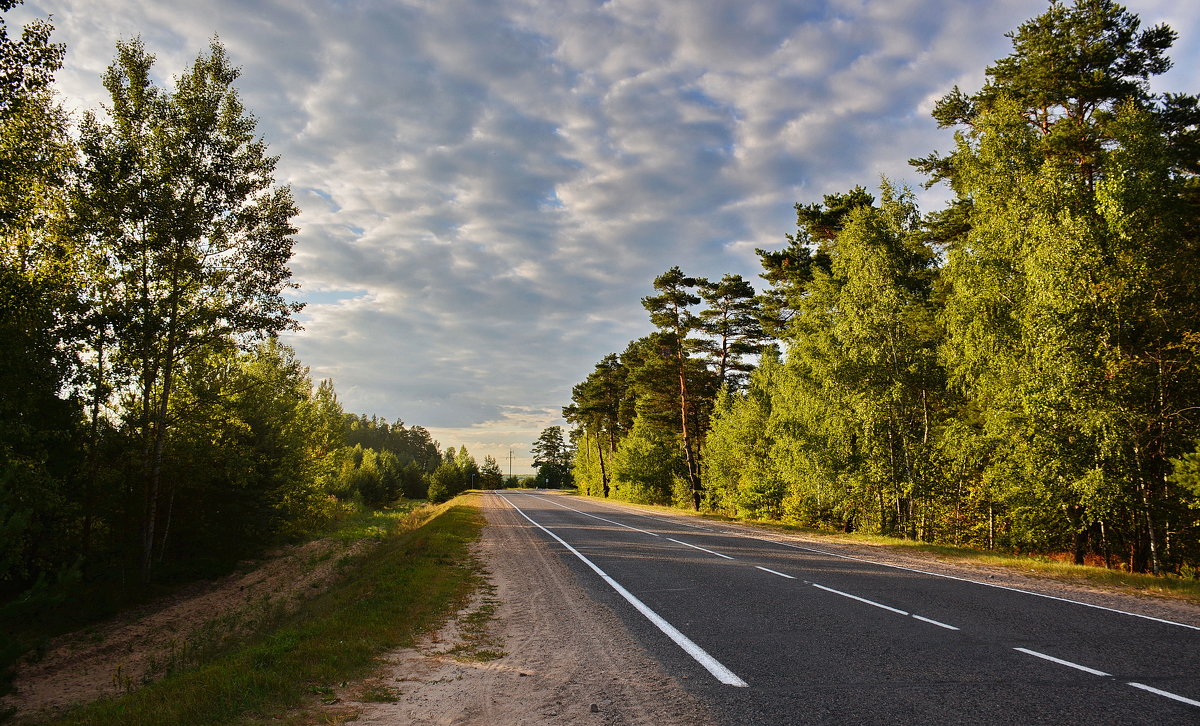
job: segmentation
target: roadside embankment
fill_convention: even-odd
[[[317,702],[334,686],[377,669],[379,654],[410,643],[463,606],[481,583],[480,566],[470,549],[484,525],[476,497],[467,496],[359,531],[289,549],[248,572],[227,577],[198,592],[56,640],[39,662],[26,664],[17,674],[14,693],[5,698],[18,723],[157,725],[180,724],[224,724],[278,716],[306,703]]]

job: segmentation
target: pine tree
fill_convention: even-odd
[[[988,68],[985,87],[971,96],[955,89],[936,105],[934,115],[943,126],[959,126],[957,149],[945,158],[935,155],[913,162],[937,179],[947,179],[957,196],[947,254],[946,357],[954,386],[965,398],[975,435],[996,450],[982,465],[981,480],[997,482],[1010,512],[1035,515],[1013,525],[1016,546],[1042,546],[1070,540],[1079,562],[1097,533],[1106,552],[1114,533],[1135,545],[1152,571],[1161,571],[1163,507],[1176,498],[1167,479],[1170,457],[1179,454],[1195,427],[1183,413],[1195,404],[1196,355],[1186,344],[1196,319],[1196,208],[1188,170],[1195,169],[1196,99],[1150,94],[1147,79],[1166,70],[1175,33],[1164,25],[1142,30],[1138,18],[1110,0],[1079,0],[1070,6],[1058,2],[1011,34],[1014,52]],[[978,450],[976,443],[963,442],[963,451]]]

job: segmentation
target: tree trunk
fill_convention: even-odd
[[[99,467],[99,413],[100,415],[104,361],[104,340],[103,321],[97,334],[96,355],[96,371],[92,394],[91,411],[90,442],[88,454],[87,471],[83,484],[83,503],[84,515],[80,543],[80,554],[81,566],[86,576],[90,554],[91,534],[93,525],[94,507],[93,499]]]
[[[688,411],[688,391],[686,381],[686,359],[683,351],[682,340],[678,340],[677,352],[678,374],[680,389],[680,403],[683,444],[687,474],[692,496],[694,510],[699,512],[701,499],[701,490],[698,469],[693,450],[693,443],[690,431]]]
[[[1147,531],[1151,571],[1156,576],[1161,575],[1161,566],[1159,549],[1153,520],[1149,485],[1143,480],[1139,485],[1143,507],[1144,523]]]
[[[177,339],[179,296],[177,276],[173,274],[170,283],[171,297],[170,310],[167,320],[167,340],[162,354],[163,377],[155,413],[153,447],[148,487],[147,520],[143,538],[142,567],[142,581],[148,583],[152,574],[156,523],[160,493],[170,396],[173,384]]]
[[[1101,543],[1106,569],[1111,569],[1111,553],[1107,536],[1105,522],[1102,518],[1099,522],[1099,527]]]
[[[601,474],[603,495],[606,499],[609,495],[609,487],[608,478],[605,465],[602,441],[603,436],[598,433],[595,438]]]
[[[995,548],[995,525],[994,508],[993,504],[989,499],[988,506],[988,550],[992,552]]]
[[[172,485],[170,489],[170,494],[168,499],[166,515],[162,533],[162,537],[159,546],[159,554],[157,560],[160,564],[164,561],[167,547],[170,529],[172,521],[173,509],[177,487]]]

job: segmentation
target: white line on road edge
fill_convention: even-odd
[[[659,534],[624,524],[582,511],[559,503],[544,497],[537,497],[533,495],[525,495],[553,504],[557,506],[592,518],[610,523],[622,527],[657,537],[661,536]]]
[[[733,560],[734,558],[730,556],[717,552],[692,544],[671,538],[668,537],[667,540],[720,557],[727,559]]]
[[[929,618],[914,614],[910,614],[912,618],[947,629],[956,631],[961,629],[957,627],[940,622]]]
[[[1143,684],[1135,682],[1128,682],[1127,685],[1153,693],[1171,699],[1194,706],[1200,707],[1200,701],[1193,700],[1176,694],[1165,691]]]
[[[594,571],[618,593],[722,683],[738,687],[748,687],[747,683],[740,678],[641,601],[601,569],[564,540],[548,529],[534,520],[506,497],[497,494],[526,519],[560,543]]]
[[[909,612],[889,606],[864,598],[831,588],[814,583],[812,583],[814,587],[880,608],[903,615],[909,615]]]
[[[1111,676],[1108,673],[1075,663],[1024,648],[1016,647],[1014,650],[1042,659],[1066,666],[1098,676]]]
[[[770,569],[765,567],[759,566],[755,566],[756,568],[769,573],[782,577],[789,579],[796,579],[795,577],[787,574]]]
[[[794,544],[788,542],[726,529],[712,529],[675,521],[676,524],[705,530],[724,535],[742,537],[842,559],[862,562],[884,567],[1000,589],[1114,613],[1148,620],[1168,625],[1200,631],[1200,626],[1193,625],[1123,610],[1004,585],[882,562]],[[650,516],[634,512],[628,514],[666,521],[673,521],[666,518]],[[621,511],[619,507],[597,503],[598,505]]]
[[[863,562],[869,564],[947,579],[990,587],[1043,598],[1148,620],[1164,624],[1200,631],[1200,626],[1178,622],[1081,601],[1064,598],[1019,588],[934,572],[856,557],[793,544],[777,540],[725,530],[722,534],[744,537],[782,546],[848,560]]]

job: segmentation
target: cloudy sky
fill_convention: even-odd
[[[677,264],[690,274],[718,277],[727,271],[757,278],[756,247],[778,248],[795,225],[793,205],[881,178],[919,185],[905,161],[951,143],[928,116],[934,100],[955,84],[975,91],[987,65],[1011,49],[1003,34],[1047,7],[1043,0],[59,0],[28,0],[9,20],[49,15],[68,51],[59,86],[69,108],[97,108],[104,100],[99,77],[112,58],[115,41],[139,35],[158,58],[159,80],[165,85],[217,35],[243,71],[238,86],[279,164],[277,181],[291,185],[302,211],[292,267],[304,301],[303,331],[287,337],[317,378],[332,377],[345,408],[428,427],[444,446],[465,444],[478,459],[489,453],[516,472],[528,471],[528,447],[543,427],[560,423],[559,411],[596,361],[650,330],[639,301],[656,275]],[[1200,1],[1129,0],[1146,25],[1166,22],[1179,32],[1174,69],[1155,84],[1162,90],[1200,92]],[[921,197],[932,208],[945,194],[935,190]]]

